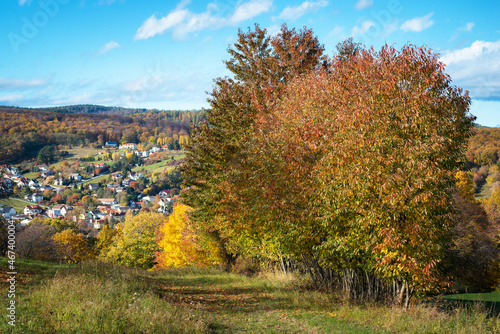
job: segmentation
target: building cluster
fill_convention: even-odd
[[[61,218],[73,220],[81,226],[86,226],[97,231],[104,225],[121,221],[129,211],[133,214],[144,208],[158,204],[158,212],[167,213],[175,198],[169,196],[168,190],[164,190],[155,196],[145,196],[139,195],[137,201],[130,201],[127,206],[122,205],[114,198],[96,198],[96,192],[99,188],[104,187],[117,194],[126,192],[131,182],[145,177],[142,173],[131,171],[126,175],[116,171],[110,175],[112,182],[105,184],[89,182],[84,187],[90,190],[92,195],[98,203],[96,209],[85,212],[81,209],[77,210],[68,205],[56,204],[51,207],[42,205],[44,199],[43,192],[48,189],[55,194],[59,194],[74,185],[62,186],[63,182],[59,183],[61,178],[65,181],[69,178],[73,182],[84,182],[83,177],[78,173],[71,173],[66,180],[63,177],[54,179],[54,186],[39,184],[38,180],[31,180],[20,175],[18,169],[4,164],[0,169],[0,189],[5,197],[13,194],[12,190],[14,186],[29,188],[30,192],[24,196],[24,200],[32,203],[25,206],[22,213],[9,206],[0,206],[0,215],[7,220],[26,225],[35,218]],[[94,166],[107,171],[105,164],[100,166]],[[45,167],[38,166],[41,172]]]

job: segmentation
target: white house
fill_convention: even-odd
[[[63,186],[65,182],[65,181],[64,177],[60,177],[54,180],[54,185],[58,185]]]
[[[119,148],[122,149],[128,149],[135,150],[137,149],[137,145],[133,143],[126,143],[122,145],[121,144]]]
[[[97,201],[102,204],[107,205],[112,205],[117,203],[115,199],[113,198],[98,198]]]
[[[135,151],[135,154],[143,158],[147,158],[149,155],[147,151]]]
[[[170,198],[161,198],[158,202],[159,205],[162,206],[167,206],[168,204],[168,203],[172,202],[172,199]]]
[[[54,172],[52,170],[48,169],[49,170],[45,170],[41,171],[41,177],[46,177],[52,175],[54,175]]]
[[[63,216],[61,210],[63,206],[64,205],[54,205],[51,209],[47,210],[49,211],[47,212],[49,217],[52,218],[62,217]]]
[[[160,148],[155,146],[156,147],[152,147],[149,151],[151,153],[155,153],[161,151],[161,150]]]
[[[74,207],[70,206],[63,205],[61,209],[61,213],[64,217],[65,216],[69,213],[69,211],[73,210],[73,208]]]
[[[130,171],[128,175],[129,178],[136,181],[140,178],[145,176],[141,173],[136,172],[132,171]]]
[[[39,186],[39,184],[37,180],[33,179],[29,181],[28,184],[31,190],[32,189],[37,189]]]
[[[104,146],[107,147],[114,147],[116,148],[118,146],[116,142],[112,141],[108,141],[110,142],[106,142]]]
[[[35,202],[38,202],[43,200],[43,196],[42,195],[37,193],[32,193],[34,194],[29,194],[24,197],[27,200]]]
[[[168,197],[169,195],[167,191],[165,190],[160,191],[158,194],[160,197]]]
[[[13,208],[9,206],[3,206],[5,207],[0,207],[0,215],[6,219],[10,219],[13,216],[17,214],[16,210]]]
[[[69,178],[73,180],[80,181],[82,180],[82,176],[78,173],[73,173],[69,175]]]
[[[149,196],[144,196],[143,198],[142,196],[142,200],[144,203],[149,202],[153,202],[155,199],[155,197]]]
[[[123,179],[124,176],[119,172],[115,172],[113,173],[112,173],[111,177],[114,181],[115,180]]]
[[[25,215],[36,214],[42,213],[43,211],[42,207],[41,207],[38,205],[29,205],[24,208],[24,213]]]

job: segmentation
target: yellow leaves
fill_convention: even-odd
[[[455,175],[456,184],[462,197],[470,201],[475,201],[474,196],[475,191],[472,179],[470,178],[466,172],[462,171],[458,171]]]
[[[157,239],[157,244],[160,250],[156,255],[157,264],[155,268],[180,267],[195,264],[204,266],[221,262],[216,245],[207,240],[203,240],[190,221],[187,214],[190,210],[190,208],[182,204],[175,205],[172,213],[166,222],[161,226],[159,235]]]
[[[156,232],[160,225],[164,222],[165,218],[164,214],[148,211],[142,211],[135,216],[127,213],[124,222],[117,227],[121,230],[116,232],[116,236],[110,236],[111,233],[102,237],[102,243],[106,246],[106,239],[112,238],[112,243],[109,247],[107,253],[101,255],[104,259],[128,266],[146,269],[151,269],[155,263],[155,253],[157,249],[155,241]]]
[[[78,234],[71,230],[65,230],[52,236],[52,239],[59,245],[62,258],[63,258],[69,263],[78,263],[82,261],[91,259],[95,258],[95,253],[89,246],[81,233]]]

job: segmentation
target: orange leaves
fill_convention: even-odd
[[[258,186],[271,183],[286,191],[274,191],[273,196],[280,198],[286,217],[276,212],[275,216],[292,220],[295,228],[306,231],[310,227],[324,237],[324,247],[303,235],[297,239],[302,246],[321,250],[319,257],[327,258],[341,254],[340,261],[349,266],[350,254],[360,254],[360,249],[373,249],[374,253],[365,253],[363,261],[367,269],[377,263],[377,271],[384,277],[404,276],[417,277],[427,263],[438,263],[450,223],[447,218],[451,206],[448,188],[453,181],[451,169],[458,167],[464,145],[471,134],[472,118],[467,113],[469,98],[454,87],[450,87],[448,77],[442,73],[442,66],[429,50],[405,45],[400,52],[387,46],[377,53],[373,50],[357,52],[347,59],[335,58],[328,71],[317,71],[291,81],[280,101],[267,117],[260,117],[254,129],[265,129],[266,138],[255,137],[251,147],[259,148],[259,156],[249,158],[260,177]],[[270,173],[265,160],[272,157],[273,171],[280,170],[284,173]],[[308,214],[295,210],[291,203],[299,203]],[[338,250],[327,245],[343,245]],[[287,194],[295,194],[293,200]],[[375,261],[381,255],[382,262]],[[426,284],[422,278],[418,284]]]

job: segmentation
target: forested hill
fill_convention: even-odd
[[[202,117],[203,111],[202,109],[198,110],[163,110],[140,108],[133,108],[113,107],[98,105],[71,105],[69,106],[64,106],[41,108],[26,108],[11,106],[0,106],[0,111],[5,112],[22,112],[37,111],[59,113],[65,113],[108,114],[123,115],[141,113],[161,113],[165,116],[173,120],[177,120],[181,114],[182,121],[186,121],[196,123],[200,121]]]
[[[112,109],[96,112],[90,111],[94,107],[100,110],[101,106],[68,106],[68,112],[59,112],[57,108],[34,109],[11,107],[0,107],[0,163],[13,162],[33,157],[44,145],[77,145],[95,143],[103,144],[107,141],[140,143],[141,142],[152,142],[156,143],[159,138],[166,139],[190,134],[190,127],[200,121],[203,116],[199,111],[148,111],[124,113],[125,109],[113,113]],[[75,112],[80,107],[88,107],[87,112]]]
[[[470,139],[466,155],[468,161],[480,166],[491,165],[499,162],[500,152],[500,128],[480,127],[475,128],[475,135]]]

